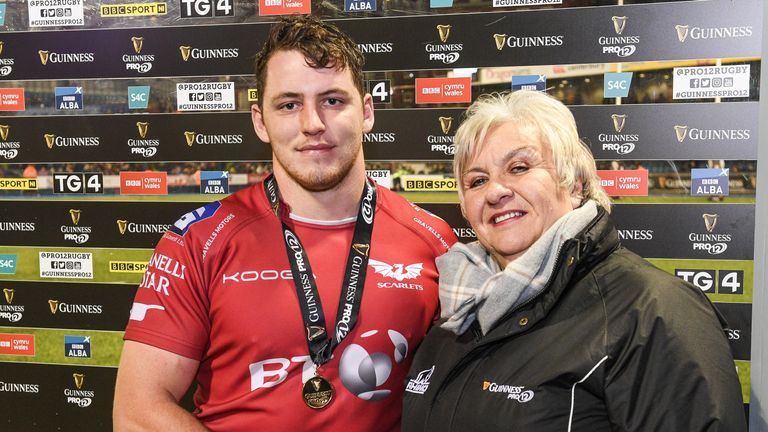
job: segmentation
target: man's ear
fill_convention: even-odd
[[[363,122],[363,132],[366,133],[370,132],[372,130],[374,123],[374,109],[372,97],[371,95],[366,93],[363,99],[363,115],[364,113]]]
[[[583,184],[581,179],[576,179],[576,182],[573,187],[570,194],[570,198],[571,204],[573,209],[579,208],[583,203],[584,198],[583,193]]]
[[[251,109],[251,114],[253,126],[256,133],[259,138],[262,142],[269,143],[270,141],[268,133],[264,122],[262,110],[257,104],[252,104]]]

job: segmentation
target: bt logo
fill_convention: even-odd
[[[347,390],[363,400],[374,401],[384,399],[392,393],[390,389],[380,388],[389,380],[394,364],[401,364],[408,355],[408,341],[401,333],[390,329],[386,333],[373,330],[362,333],[355,342],[347,346],[342,353],[339,365],[339,374],[342,383]],[[301,364],[302,382],[306,382],[315,375],[315,367],[309,355],[286,358],[273,358],[250,364],[249,369],[251,379],[250,386],[251,391],[275,387],[287,379],[291,365],[295,363]],[[386,349],[386,352],[369,352],[374,346],[379,349]]]

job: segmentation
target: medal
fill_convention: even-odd
[[[347,260],[335,325],[331,329],[327,328],[318,290],[308,257],[296,233],[282,220],[278,186],[273,175],[264,180],[265,193],[277,218],[281,222],[287,255],[305,327],[309,354],[316,368],[330,361],[334,349],[354,328],[358,319],[368,264],[376,201],[376,189],[370,180],[366,180],[362,194],[361,201],[351,245]],[[316,410],[322,409],[332,402],[335,392],[333,385],[325,378],[317,373],[302,386],[302,398],[307,406]]]
[[[302,396],[304,401],[307,406],[313,409],[319,410],[329,405],[333,399],[335,391],[331,383],[320,375],[316,375],[307,381],[304,385],[302,391]]]

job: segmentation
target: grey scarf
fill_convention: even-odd
[[[555,222],[524,254],[508,264],[503,272],[489,253],[477,242],[467,244],[457,243],[445,254],[436,259],[439,275],[442,318],[448,319],[440,326],[457,334],[463,334],[476,319],[479,323],[482,333],[486,334],[506,312],[534,297],[544,289],[552,273],[557,256],[563,243],[583,230],[597,215],[597,208],[594,201],[587,201],[583,206],[568,213]]]

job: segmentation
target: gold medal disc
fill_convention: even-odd
[[[304,385],[302,390],[302,394],[305,404],[310,408],[319,410],[329,405],[333,399],[334,395],[334,389],[331,383],[321,376],[317,375],[307,381]]]

